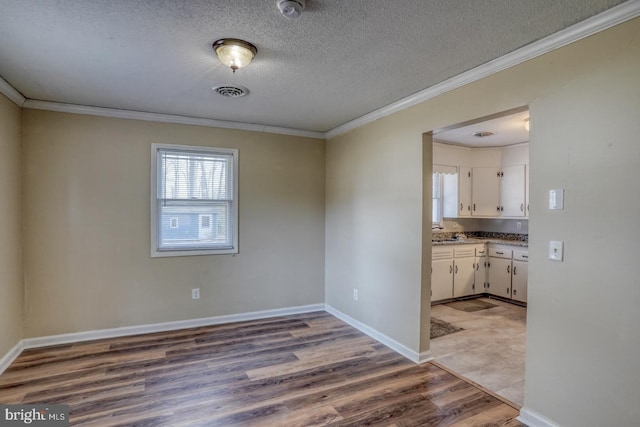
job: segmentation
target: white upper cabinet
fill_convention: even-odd
[[[501,174],[500,196],[501,204],[501,215],[504,217],[522,217],[526,216],[526,188],[525,165],[515,165],[513,166],[503,166]]]
[[[499,207],[500,205],[500,169],[491,167],[477,167],[472,169],[472,216],[492,217],[496,217],[500,215]]]
[[[473,217],[494,218],[500,217],[511,218],[529,218],[528,177],[528,144],[520,144],[498,148],[473,148],[452,146],[436,143],[434,147],[434,164],[434,172],[445,168],[458,170],[455,175],[450,172],[443,175],[443,216],[449,218]]]
[[[472,186],[471,169],[470,167],[459,166],[458,183],[457,217],[466,217],[471,216],[471,190]]]

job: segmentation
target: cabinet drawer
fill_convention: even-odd
[[[516,260],[524,261],[528,261],[528,250],[514,250],[513,253],[513,259]]]
[[[514,252],[510,249],[498,248],[489,248],[489,257],[506,258],[511,259],[512,257],[512,252]]]
[[[454,248],[454,257],[458,258],[465,257],[474,257],[475,255],[475,247],[463,246],[462,247],[458,247]]]
[[[451,247],[439,247],[437,248],[433,248],[432,251],[432,260],[444,259],[448,259],[453,258],[453,248]]]

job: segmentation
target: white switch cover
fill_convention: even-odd
[[[549,253],[548,257],[550,260],[559,261],[563,261],[563,241],[550,241],[549,246]]]
[[[553,189],[549,191],[549,210],[563,210],[563,189]]]

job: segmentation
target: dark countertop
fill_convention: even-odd
[[[528,248],[528,242],[519,240],[511,240],[488,238],[476,238],[475,237],[471,238],[450,240],[432,240],[432,246],[458,245],[471,244],[486,244],[484,243],[501,244],[515,246],[526,248]]]

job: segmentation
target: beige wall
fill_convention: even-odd
[[[21,123],[20,108],[0,94],[0,200],[0,281],[0,359],[22,339],[22,303],[23,299],[22,286],[21,235],[21,190],[20,169],[21,165],[20,130]]]
[[[638,171],[640,167],[640,76],[640,19],[634,20],[382,119],[327,142],[326,272],[326,295],[327,303],[418,352],[429,347],[418,339],[428,327],[425,321],[418,323],[420,298],[430,286],[429,274],[421,284],[420,275],[421,259],[430,264],[429,249],[420,250],[423,233],[421,176],[431,173],[431,163],[422,161],[422,133],[529,104],[531,116],[531,191],[528,337],[525,408],[567,426],[633,425],[640,417],[640,361],[640,336],[635,329],[640,322],[640,295],[635,248],[640,238],[636,217],[640,208]],[[545,206],[548,188],[566,188],[566,211],[547,213]],[[547,243],[550,239],[565,240],[566,260],[562,264],[546,260]],[[351,287],[364,287],[359,304],[351,300]]]
[[[324,200],[325,141],[262,133],[48,112],[24,109],[23,113],[24,131],[24,189],[25,336],[30,337],[215,316],[322,303],[324,299]],[[150,168],[151,146],[154,142],[239,148],[239,212],[240,254],[230,255],[150,258]],[[191,300],[191,290],[195,286],[201,288],[201,300]]]

